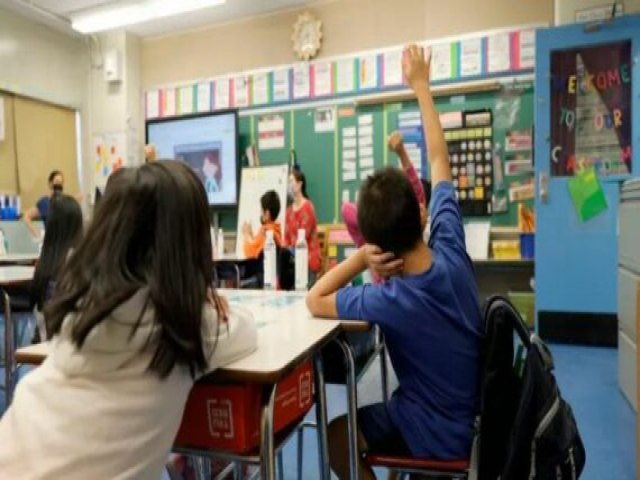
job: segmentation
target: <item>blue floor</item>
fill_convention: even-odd
[[[632,480],[636,478],[635,439],[635,414],[617,387],[617,351],[613,349],[578,347],[553,345],[551,349],[555,358],[557,379],[563,395],[573,408],[587,452],[587,464],[581,478],[585,480],[600,480],[608,478],[619,480]],[[379,368],[374,364],[359,384],[359,405],[380,401],[380,391]],[[307,430],[305,434],[304,463],[304,480],[313,480],[320,478],[318,474],[315,431]],[[346,413],[345,388],[337,386],[327,386],[329,418]],[[284,450],[284,478],[288,480],[296,479],[296,442],[291,440]],[[4,398],[0,392],[0,413],[4,408]],[[308,420],[315,419],[312,412]]]

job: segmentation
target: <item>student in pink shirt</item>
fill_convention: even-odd
[[[422,181],[418,176],[416,171],[407,153],[404,145],[402,135],[396,131],[390,135],[388,142],[389,149],[396,153],[399,157],[402,169],[404,170],[416,195],[418,202],[423,205],[428,209],[428,201],[425,196],[425,192]],[[399,273],[402,269],[402,260],[398,259],[394,260],[392,253],[384,253],[378,249],[378,252],[372,252],[372,260],[377,264],[373,271],[374,281],[379,282],[383,278]],[[348,231],[350,235],[357,247],[361,247],[366,243],[357,223],[357,208],[355,203],[345,202],[342,207],[342,216]]]

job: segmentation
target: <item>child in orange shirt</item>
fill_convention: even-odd
[[[277,193],[273,190],[269,190],[262,196],[260,200],[262,212],[261,217],[262,226],[254,236],[251,226],[247,221],[243,226],[244,248],[244,253],[247,258],[258,258],[263,250],[266,239],[266,231],[271,229],[274,233],[274,239],[277,246],[282,245],[282,239],[280,225],[276,221],[280,212],[280,201]]]

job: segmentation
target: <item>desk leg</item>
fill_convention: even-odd
[[[318,352],[314,357],[314,361],[315,373],[314,377],[316,393],[316,417],[318,440],[320,479],[325,480],[330,480],[330,469],[328,449],[328,439],[327,435],[328,419],[326,400],[326,394],[322,359],[322,355]],[[303,430],[301,428],[299,436],[299,448],[302,442]],[[298,460],[301,464],[302,455],[298,454]],[[299,471],[298,479],[302,478]]]
[[[350,476],[351,480],[359,480],[359,458],[358,441],[357,418],[357,388],[354,356],[349,343],[343,339],[338,339],[337,342],[343,352],[345,359],[346,374],[347,404],[348,434],[350,465]]]
[[[382,399],[384,403],[387,403],[389,399],[388,382],[388,369],[386,349],[386,345],[382,333],[378,326],[376,334],[377,338],[376,341],[377,341],[379,348],[380,365],[381,373],[382,395]]]
[[[5,358],[4,362],[5,374],[5,402],[7,409],[11,403],[14,383],[14,362],[15,358],[14,347],[13,322],[11,314],[11,298],[5,290],[1,290],[4,304],[5,328],[5,343],[4,350]]]
[[[261,462],[260,467],[262,480],[276,480],[275,437],[273,419],[274,421],[274,408],[276,393],[276,384],[263,387],[263,393],[261,413],[260,443],[261,441],[260,452]]]

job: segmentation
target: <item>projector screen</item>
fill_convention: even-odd
[[[201,180],[207,193],[208,201],[211,206],[237,206],[238,189],[237,112],[234,110],[194,116],[147,121],[146,130],[147,143],[155,146],[159,160],[175,159],[187,163],[195,172]]]

